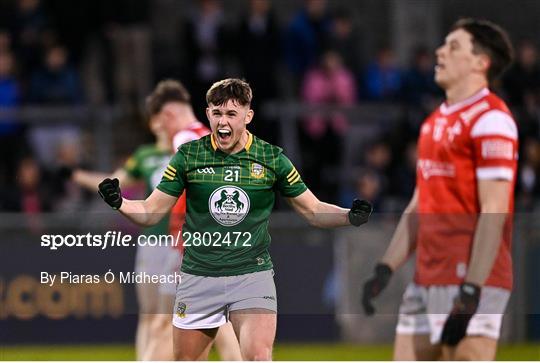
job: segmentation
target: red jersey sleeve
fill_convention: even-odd
[[[491,110],[478,118],[471,128],[470,135],[472,140],[477,179],[488,180],[498,179],[503,180],[514,181],[517,164],[518,148],[518,133],[516,125],[511,115],[500,110]]]

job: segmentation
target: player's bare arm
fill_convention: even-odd
[[[145,200],[130,200],[122,198],[118,179],[111,179],[107,178],[99,184],[99,194],[104,200],[108,204],[114,209],[118,210],[130,220],[135,223],[142,226],[151,226],[156,224],[172,209],[178,198],[162,192],[156,188]]]
[[[373,299],[378,296],[387,285],[394,271],[407,261],[408,258],[415,249],[416,245],[416,235],[418,227],[417,213],[418,209],[418,191],[415,189],[413,196],[401,217],[390,243],[385,253],[380,261],[375,267],[373,275],[364,283],[362,297],[362,305],[366,314],[371,315],[375,313],[375,309],[372,303]]]
[[[503,180],[478,180],[478,192],[481,211],[475,233],[472,251],[467,274],[464,281],[470,283],[480,286],[484,284],[490,273],[499,250],[502,239],[503,229],[508,216],[511,182]]]
[[[417,216],[418,200],[418,193],[416,188],[413,195],[413,196],[403,213],[389,245],[385,253],[381,259],[381,263],[388,265],[392,271],[394,271],[404,264],[408,258],[415,249],[416,245],[416,235],[418,224]]]
[[[366,222],[371,214],[372,208],[370,203],[366,201],[354,201],[352,209],[347,209],[331,204],[320,201],[309,189],[295,198],[288,198],[288,200],[297,213],[301,215],[313,226],[321,228],[331,228],[351,225],[352,224],[357,226]]]
[[[134,184],[135,180],[129,176],[129,175],[123,168],[119,168],[111,174],[80,169],[73,170],[71,178],[74,182],[83,187],[94,192],[96,188],[104,179],[108,178],[112,179],[117,178],[121,186],[128,186]]]

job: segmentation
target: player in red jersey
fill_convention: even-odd
[[[401,218],[388,248],[375,269],[374,275],[364,284],[362,302],[366,313],[373,314],[372,300],[385,288],[393,272],[403,264],[412,253],[416,250],[416,272],[414,280],[406,289],[400,309],[394,349],[394,360],[436,360],[442,357],[447,360],[494,360],[502,318],[512,287],[511,240],[511,214],[513,210],[513,192],[516,175],[518,136],[516,125],[505,103],[488,89],[490,83],[504,71],[512,61],[513,51],[506,32],[491,22],[473,19],[461,19],[453,26],[444,43],[436,52],[437,61],[435,79],[446,94],[446,101],[428,117],[422,125],[419,138],[416,187],[413,197]]]
[[[175,153],[182,144],[198,139],[211,133],[209,129],[196,119],[191,105],[189,101],[189,94],[180,82],[173,80],[164,80],[157,85],[155,91],[147,98],[147,109],[157,118],[161,118],[172,143],[171,153]],[[176,291],[176,285],[172,283],[164,283],[159,286],[158,311],[151,324],[150,331],[151,341],[142,360],[173,360],[172,327],[171,318]],[[216,336],[215,343],[221,359],[227,361],[242,360],[239,344],[230,323],[220,327]],[[174,240],[181,235],[186,210],[185,191],[171,210],[169,222],[169,231]],[[171,248],[170,252],[163,263],[162,269],[164,275],[171,275],[180,271],[183,253],[183,245],[180,239],[177,244]],[[188,102],[177,102],[179,92],[188,96]]]

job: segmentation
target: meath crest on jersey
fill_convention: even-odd
[[[246,192],[240,188],[233,186],[224,186],[215,190],[211,195],[209,199],[209,210],[213,218],[220,224],[224,226],[233,226],[238,224],[245,218],[249,211],[250,207],[250,201]]]
[[[252,163],[251,166],[251,177],[258,179],[260,179],[264,177],[264,167],[261,165],[257,163]]]

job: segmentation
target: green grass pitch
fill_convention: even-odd
[[[0,347],[0,360],[35,360],[40,361],[59,360],[135,360],[134,349],[132,345],[52,345],[46,346],[23,345]],[[274,360],[313,360],[317,361],[328,360],[390,360],[392,356],[391,346],[384,345],[380,346],[344,344],[340,343],[332,344],[326,343],[322,344],[314,343],[312,344],[276,344],[274,351]],[[540,344],[521,344],[517,345],[504,345],[499,348],[497,360],[526,360],[531,361],[540,360]],[[210,360],[217,360],[218,356],[212,351]]]

